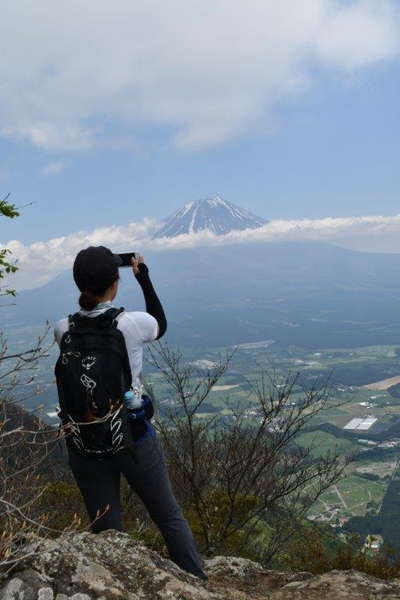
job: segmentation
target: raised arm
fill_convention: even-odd
[[[160,301],[155,291],[149,275],[149,271],[148,268],[143,261],[143,257],[140,256],[136,259],[132,259],[132,269],[135,277],[142,289],[146,306],[146,311],[156,319],[158,324],[158,334],[156,338],[157,339],[161,338],[167,330],[167,323],[164,311]]]

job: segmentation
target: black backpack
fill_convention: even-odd
[[[67,446],[87,456],[102,458],[124,449],[134,452],[134,442],[126,408],[123,402],[124,393],[131,388],[132,379],[128,355],[123,334],[117,327],[119,315],[125,310],[112,308],[96,317],[85,317],[78,313],[69,316],[69,330],[63,334],[60,344],[60,354],[55,367],[60,409],[59,413],[66,436]]]

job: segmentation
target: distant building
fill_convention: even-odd
[[[383,537],[380,535],[367,535],[362,551],[365,552],[371,551],[374,552],[378,552],[383,544]]]
[[[361,418],[354,418],[349,421],[343,428],[345,430],[359,431],[360,430],[367,431],[376,423],[378,419],[374,416],[368,416]]]
[[[246,418],[248,418],[260,416],[260,411],[257,409],[253,409],[249,408],[244,411],[243,416]]]
[[[383,442],[378,445],[379,448],[393,448],[398,446],[399,445],[399,441],[395,440],[391,441],[389,441]]]
[[[217,363],[213,361],[206,359],[198,359],[200,360],[192,361],[190,364],[200,369],[206,369],[204,370],[216,368],[217,364]]]

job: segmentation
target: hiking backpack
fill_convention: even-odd
[[[117,327],[118,319],[124,309],[112,308],[96,317],[86,317],[78,313],[69,316],[69,329],[63,334],[60,344],[60,352],[55,369],[60,409],[59,416],[66,434],[66,444],[84,455],[101,458],[115,453],[124,448],[134,452],[134,443],[127,411],[123,401],[124,393],[131,388],[132,379],[128,355],[123,334]]]

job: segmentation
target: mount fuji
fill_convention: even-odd
[[[187,234],[196,233],[203,230],[209,230],[215,234],[220,235],[236,230],[252,229],[260,227],[267,222],[265,219],[258,217],[247,211],[231,203],[224,200],[221,197],[217,196],[212,198],[199,200],[191,202],[186,205],[164,221],[160,229],[154,234],[153,238],[174,237],[181,234]]]
[[[218,235],[234,230],[262,227],[267,221],[217,197],[188,204],[163,223],[154,237],[167,239],[162,252],[157,247],[146,250],[146,260],[168,316],[168,341],[188,347],[215,347],[273,339],[284,348],[291,345],[313,348],[339,348],[372,345],[399,345],[400,323],[398,304],[400,293],[400,255],[361,253],[318,242],[278,242],[233,240],[227,244],[209,245],[202,241],[185,248],[168,247],[171,237],[208,230]],[[48,319],[52,321],[77,310],[77,293],[70,268],[43,286],[18,294],[15,304],[2,313],[4,329],[36,326]],[[118,303],[130,310],[143,308],[143,298],[130,269],[121,269],[121,281]],[[26,348],[31,343],[25,338]]]

